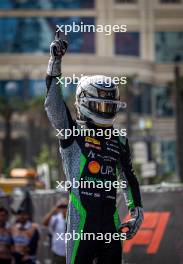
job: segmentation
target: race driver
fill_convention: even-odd
[[[102,182],[109,181],[112,183],[119,178],[126,181],[126,188],[123,190],[131,218],[128,222],[122,224],[120,229],[120,223],[116,201],[116,188],[113,186],[109,192],[104,188],[91,188],[87,187],[71,188],[70,193],[70,201],[68,210],[67,225],[67,232],[71,234],[75,231],[79,234],[86,233],[97,235],[92,239],[85,240],[80,238],[76,239],[67,240],[66,251],[67,264],[92,264],[94,260],[98,264],[120,264],[122,257],[122,248],[120,239],[112,239],[110,243],[106,243],[105,239],[96,239],[98,234],[112,234],[117,233],[125,227],[127,227],[126,238],[131,239],[137,232],[143,220],[143,212],[138,181],[133,171],[128,141],[126,137],[113,135],[108,139],[104,136],[93,135],[91,136],[83,136],[82,133],[76,137],[72,134],[68,136],[62,134],[59,139],[60,145],[60,152],[62,157],[64,170],[67,178],[71,183],[75,178],[79,181],[85,181]],[[113,126],[114,120],[119,109],[122,105],[119,99],[119,91],[117,86],[112,82],[106,82],[107,77],[99,75],[82,78],[79,83],[76,89],[76,101],[77,119],[73,120],[69,111],[63,99],[62,92],[62,88],[59,81],[61,77],[61,60],[67,49],[67,42],[61,39],[59,32],[56,32],[55,40],[50,44],[50,58],[48,64],[46,82],[47,90],[47,94],[45,102],[45,109],[52,126],[58,131],[78,129],[91,129],[95,131],[103,131],[105,136],[105,130],[109,129],[113,131]]]

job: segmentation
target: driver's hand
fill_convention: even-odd
[[[61,60],[62,57],[66,52],[68,46],[68,42],[66,40],[62,40],[61,37],[60,32],[56,32],[55,35],[55,40],[51,43],[50,48],[50,55],[53,59],[57,59]]]
[[[47,74],[51,76],[59,76],[61,73],[61,60],[64,55],[66,52],[68,45],[67,41],[61,39],[61,33],[56,31],[55,36],[55,40],[51,43],[50,48],[50,57],[47,70]]]
[[[120,226],[119,231],[123,233],[126,233],[126,239],[128,240],[133,238],[139,229],[142,223],[144,218],[143,215],[143,208],[139,207],[135,207],[134,209],[130,209],[130,211],[131,219],[124,223]],[[127,230],[127,231],[124,230],[128,229]]]

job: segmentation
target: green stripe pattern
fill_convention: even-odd
[[[74,206],[75,208],[78,212],[80,216],[80,221],[79,226],[77,232],[77,233],[81,235],[81,233],[83,230],[85,224],[86,216],[86,211],[79,200],[73,192],[71,192],[70,196],[71,202]],[[72,254],[71,259],[71,264],[74,264],[78,249],[80,241],[80,237],[78,240],[74,241],[74,245]],[[86,161],[86,159],[84,155],[82,154],[80,158],[80,175],[79,175],[77,180],[79,180],[82,174]]]

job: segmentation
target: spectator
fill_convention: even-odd
[[[66,219],[67,207],[68,201],[65,199],[63,199],[58,202],[56,207],[55,207],[44,217],[43,224],[49,228],[49,231],[51,235],[51,248],[53,256],[52,261],[53,264],[64,264],[66,263],[65,240],[63,234],[65,234],[66,226]],[[59,235],[62,234],[63,239],[60,239],[62,238],[57,235]]]
[[[39,237],[40,237],[39,233],[39,229],[38,225],[30,220],[30,216],[26,209],[22,208],[20,208],[17,213],[17,217],[16,222],[12,228],[12,233],[13,247],[13,255],[15,259],[15,264],[35,264],[36,262],[36,253],[38,245]]]
[[[2,206],[1,208],[0,206],[0,263],[3,264],[10,264],[12,263],[11,250],[11,236],[10,229],[8,226],[8,222],[7,224],[8,218],[8,212],[6,208]]]

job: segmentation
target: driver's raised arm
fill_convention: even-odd
[[[63,99],[62,93],[62,89],[61,85],[62,81],[60,81],[61,75],[61,60],[67,49],[67,42],[63,40],[61,40],[59,33],[60,32],[56,32],[55,40],[51,43],[50,48],[50,58],[48,63],[47,74],[46,79],[47,93],[45,101],[45,109],[47,113],[49,119],[53,127],[57,130],[58,134],[63,129],[67,129],[72,127],[73,126],[73,122],[69,111]]]

